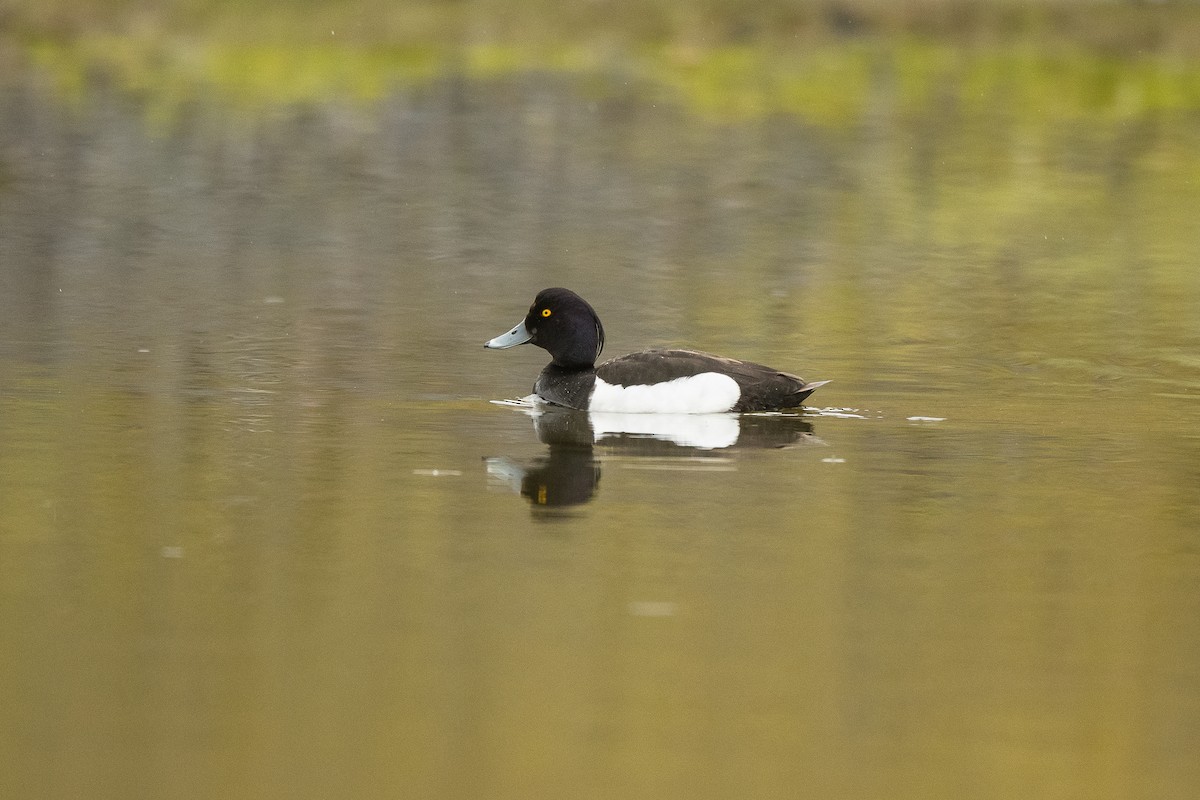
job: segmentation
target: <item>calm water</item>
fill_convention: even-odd
[[[67,99],[35,70],[6,79],[0,102],[0,792],[4,797],[891,798],[1192,798],[1200,781],[1200,232],[1195,222],[1200,126],[1194,111],[1036,127],[1006,104],[968,109],[951,88],[917,116],[892,108],[895,75],[876,74],[869,107],[841,128],[778,114],[733,121],[700,117],[643,88],[534,74],[491,80],[438,79],[370,103],[240,114],[199,97],[165,122],[102,81]],[[686,344],[830,380],[805,414],[660,422],[530,414],[488,401],[524,396],[545,359],[541,350],[485,351],[480,344],[514,324],[540,287],[570,285],[597,306],[614,355],[654,344]]]

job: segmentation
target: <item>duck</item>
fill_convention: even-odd
[[[483,343],[486,349],[504,350],[529,343],[549,351],[551,362],[543,369],[532,388],[537,400],[554,405],[595,412],[687,414],[777,411],[796,408],[817,389],[830,381],[807,382],[798,376],[760,364],[687,349],[650,349],[613,358],[596,365],[605,343],[604,327],[592,306],[580,296],[567,288],[555,287],[539,291],[523,320],[510,330]]]

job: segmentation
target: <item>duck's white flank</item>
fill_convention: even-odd
[[[719,373],[707,372],[656,384],[624,386],[608,384],[597,376],[589,405],[590,411],[626,413],[677,413],[688,414],[725,412],[731,410],[740,397],[740,388],[733,378]]]

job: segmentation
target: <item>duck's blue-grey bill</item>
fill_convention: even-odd
[[[494,338],[484,344],[484,348],[497,349],[506,349],[529,342],[532,336],[523,321],[510,331]]]

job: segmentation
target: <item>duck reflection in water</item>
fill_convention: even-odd
[[[530,399],[504,405],[516,405],[532,417],[538,439],[549,447],[547,454],[524,464],[506,457],[486,458],[488,476],[527,497],[536,516],[559,513],[590,501],[599,486],[601,466],[595,450],[601,446],[606,458],[655,458],[655,469],[733,469],[726,453],[741,449],[763,449],[822,444],[813,434],[812,423],[803,415],[783,413],[759,415],[715,414],[634,414],[589,412],[544,405],[534,405]]]

